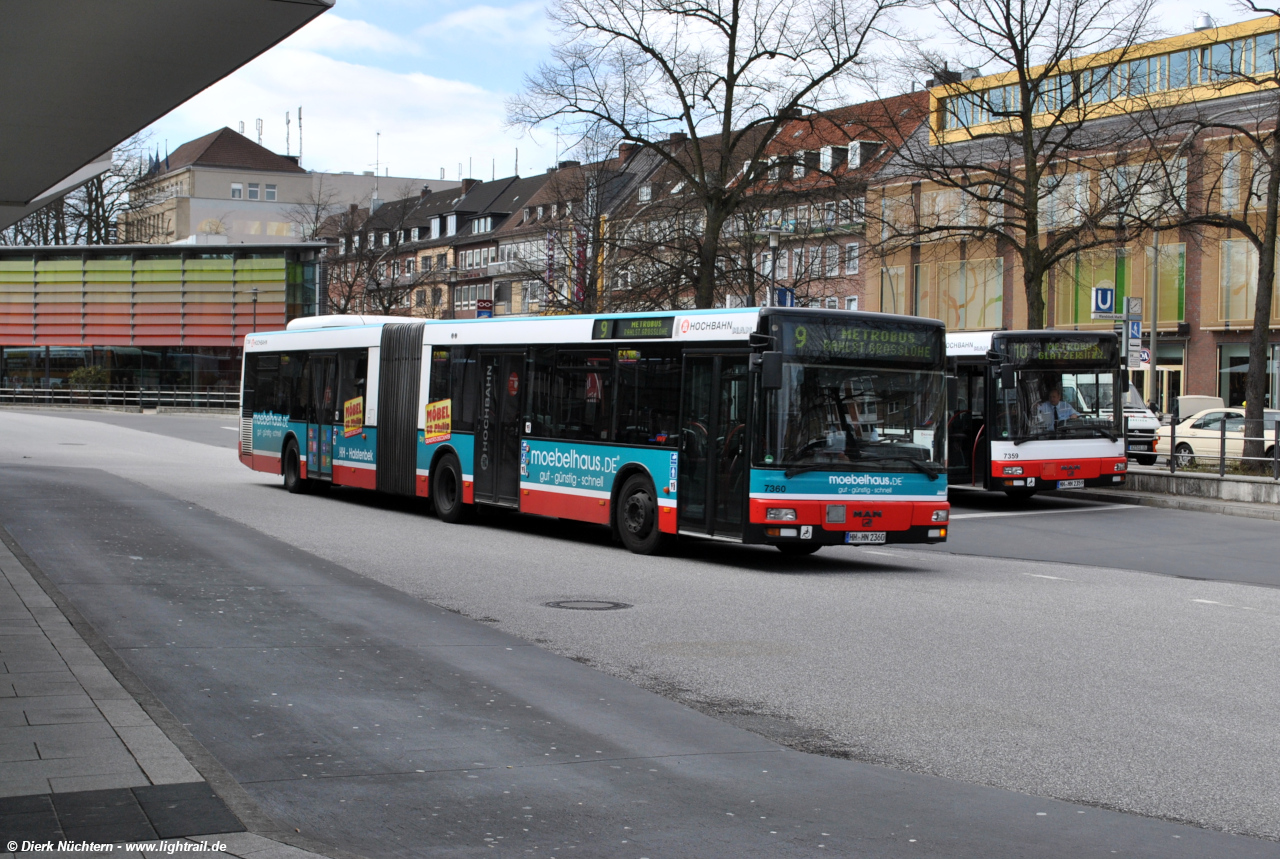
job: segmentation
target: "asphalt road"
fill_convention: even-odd
[[[351,491],[298,499],[241,466],[223,449],[83,420],[4,413],[0,418],[0,518],[170,707],[273,814],[304,823],[312,833],[377,856],[359,832],[395,832],[405,856],[424,838],[471,852],[499,835],[542,853],[556,846],[583,855],[809,855],[826,850],[871,855],[1193,855],[1271,855],[1275,844],[1097,810],[1099,806],[1272,838],[1280,836],[1280,781],[1274,773],[1277,650],[1280,595],[1274,589],[1146,575],[1132,570],[899,549],[849,550],[791,562],[766,549],[695,545],[656,562],[608,546],[607,533],[529,517],[492,517],[471,526],[446,526],[418,506]],[[1096,512],[965,519],[992,529],[1003,519],[1073,534],[1113,517]],[[612,612],[562,612],[544,603],[571,598],[617,600],[634,607]],[[562,752],[575,777],[527,765]],[[781,752],[771,740],[848,759]],[[419,760],[428,773],[454,772],[415,788]],[[669,702],[681,701],[719,718],[707,719]],[[663,755],[678,768],[637,764]],[[476,718],[505,706],[509,720]],[[1203,556],[1229,557],[1204,539]],[[767,801],[774,813],[748,814]]]

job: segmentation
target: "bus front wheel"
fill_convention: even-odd
[[[306,494],[310,489],[309,482],[301,477],[300,456],[296,443],[291,442],[287,445],[284,455],[284,486],[290,494]]]
[[[670,542],[669,536],[660,531],[657,501],[652,482],[644,475],[634,474],[625,482],[619,495],[615,516],[618,532],[625,547],[633,553],[648,555],[658,554],[666,549]]]
[[[469,511],[463,499],[463,483],[460,465],[455,455],[449,454],[441,458],[432,472],[430,496],[433,502],[438,516],[442,521],[453,524],[465,522]]]

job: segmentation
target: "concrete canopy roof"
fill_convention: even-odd
[[[333,0],[116,0],[6,0],[0,8],[0,112],[4,119],[4,134],[0,136],[0,229],[8,226],[52,197],[54,189],[69,190],[106,169],[112,148],[234,70],[247,63],[332,6]],[[101,169],[84,172],[95,161]]]

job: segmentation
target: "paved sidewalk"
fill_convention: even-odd
[[[319,855],[249,832],[182,752],[121,683],[32,574],[5,544],[0,543],[0,857],[66,855],[85,855],[81,852],[21,852],[24,841],[39,843],[69,841],[119,845],[110,853],[159,857],[185,851],[179,842],[219,842],[226,845],[224,855],[270,859],[302,859]],[[166,846],[156,851],[125,850],[125,842],[156,842],[167,838]]]
[[[1219,500],[1122,489],[1086,489],[1080,490],[1047,491],[1043,494],[1058,497],[1173,509],[1259,519],[1280,521],[1280,505]]]

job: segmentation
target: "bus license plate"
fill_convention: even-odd
[[[886,541],[886,532],[846,532],[846,544],[884,544]]]
[[[1057,486],[1058,489],[1076,489],[1084,487],[1084,479],[1075,479],[1073,480],[1062,480],[1058,481]]]

